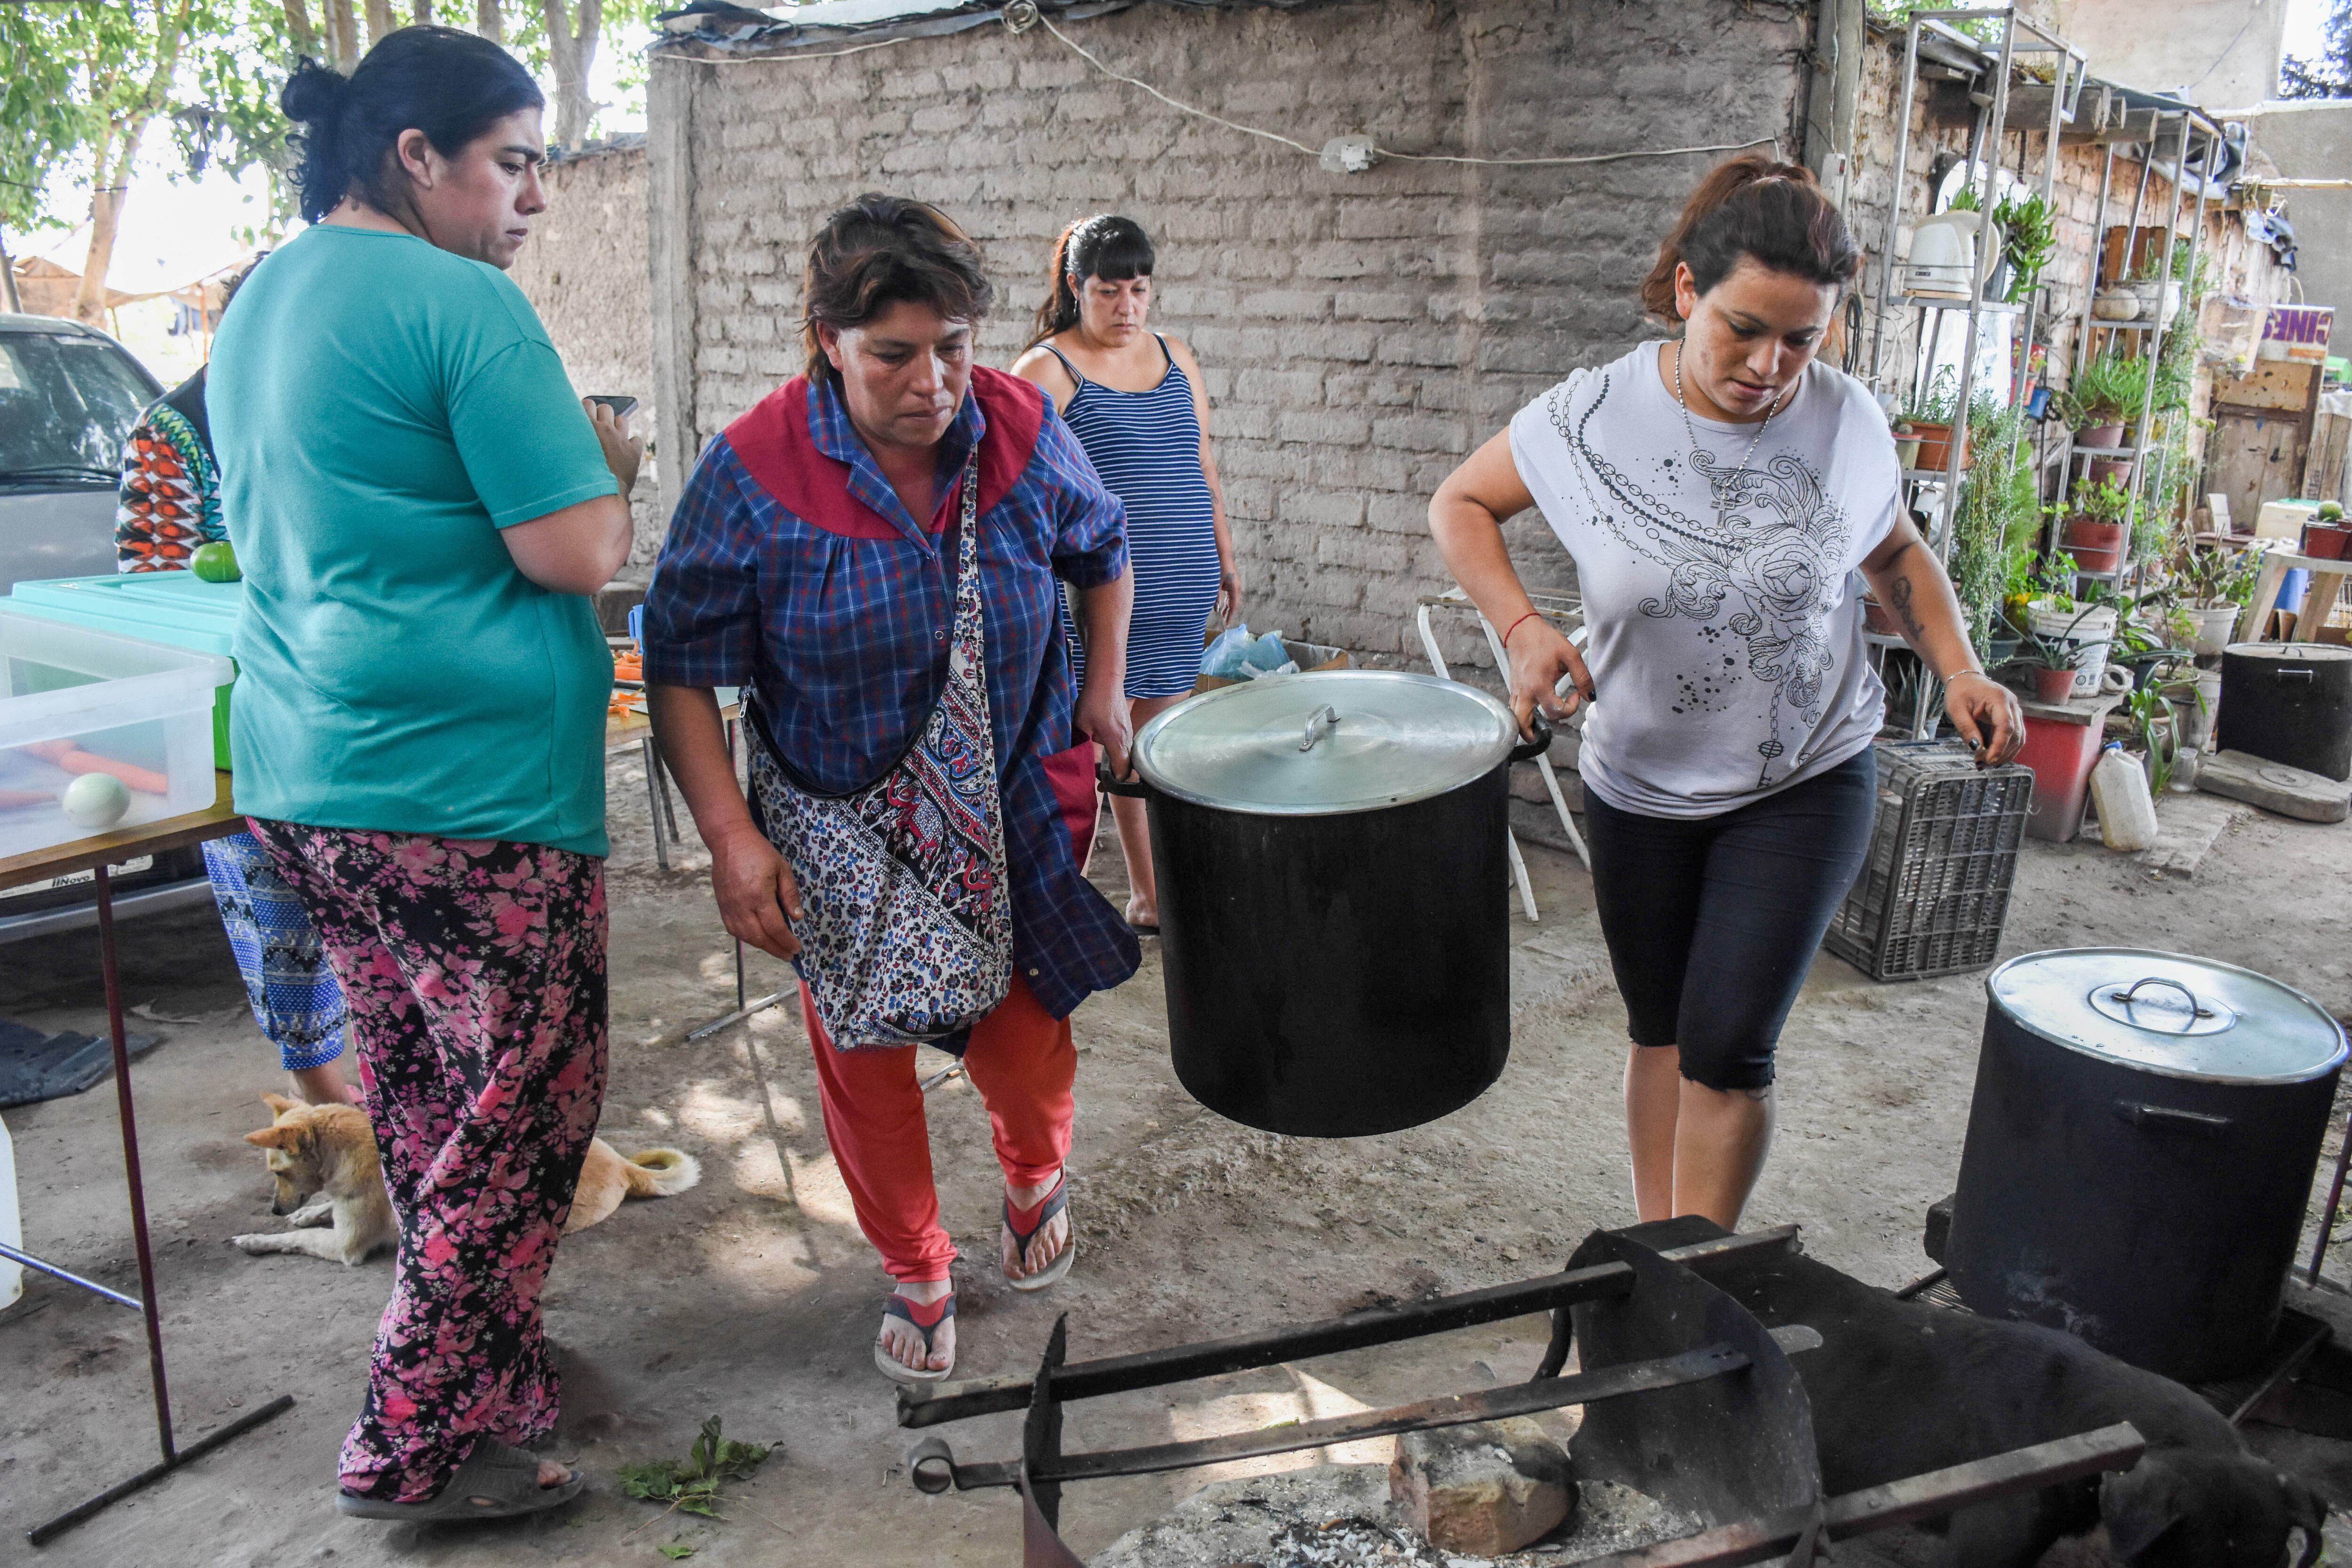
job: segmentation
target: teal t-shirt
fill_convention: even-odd
[[[234,650],[240,668],[231,709],[236,808],[245,815],[323,826],[538,843],[600,857],[607,853],[602,747],[612,663],[589,600],[538,587],[514,565],[499,531],[617,490],[593,428],[530,303],[504,273],[410,236],[321,225],[306,230],[267,258],[242,288],[215,340],[206,394],[227,530],[247,581]]]

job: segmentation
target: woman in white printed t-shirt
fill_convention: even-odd
[[[1734,1229],[1769,1146],[1776,1040],[1825,929],[1866,855],[1875,796],[1872,743],[1884,721],[1884,689],[1866,658],[1852,578],[1859,570],[1945,688],[1948,715],[1986,764],[2009,760],[2022,741],[2017,700],[1978,667],[1948,579],[1906,511],[1888,425],[1866,387],[1814,357],[1863,254],[1808,170],[1749,154],[1717,166],[1692,196],[1642,290],[1644,307],[1683,331],[1567,379],[1528,405],[1446,480],[1431,502],[1432,526],[1453,574],[1504,637],[1518,719],[1589,708],[1580,755],[1598,911],[1631,1021],[1625,1094],[1636,1205],[1643,1221],[1696,1213]],[[1577,563],[1590,642],[1582,656],[1533,607],[1506,552],[1501,521],[1537,505]]]

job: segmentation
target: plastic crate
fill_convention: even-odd
[[[1825,948],[1878,981],[1927,978],[1979,969],[1993,963],[2004,927],[2020,847],[2032,801],[2033,774],[2017,763],[1979,770],[1965,742],[1948,741],[1877,742],[1878,792],[1875,821],[1866,864],[1824,937]]]
[[[208,808],[216,797],[212,722],[215,691],[233,677],[229,659],[16,613],[0,600],[0,858]],[[79,773],[113,771],[127,784],[128,806],[115,821],[94,826],[68,820],[59,797]]]

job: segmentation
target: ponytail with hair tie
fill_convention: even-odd
[[[1059,235],[1051,256],[1048,299],[1036,311],[1031,347],[1077,325],[1080,316],[1078,290],[1090,277],[1116,282],[1151,275],[1155,261],[1154,250],[1146,231],[1132,219],[1105,212],[1073,222]]]
[[[1770,270],[1843,290],[1858,276],[1864,258],[1837,207],[1824,195],[1811,170],[1756,153],[1728,159],[1708,173],[1690,197],[1641,288],[1645,311],[1667,323],[1682,321],[1675,295],[1677,266],[1689,266],[1698,293],[1708,293],[1746,258]]]

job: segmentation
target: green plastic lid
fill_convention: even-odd
[[[243,582],[208,583],[187,571],[168,571],[16,583],[9,598],[10,606],[26,614],[211,654],[228,656],[244,595]]]

